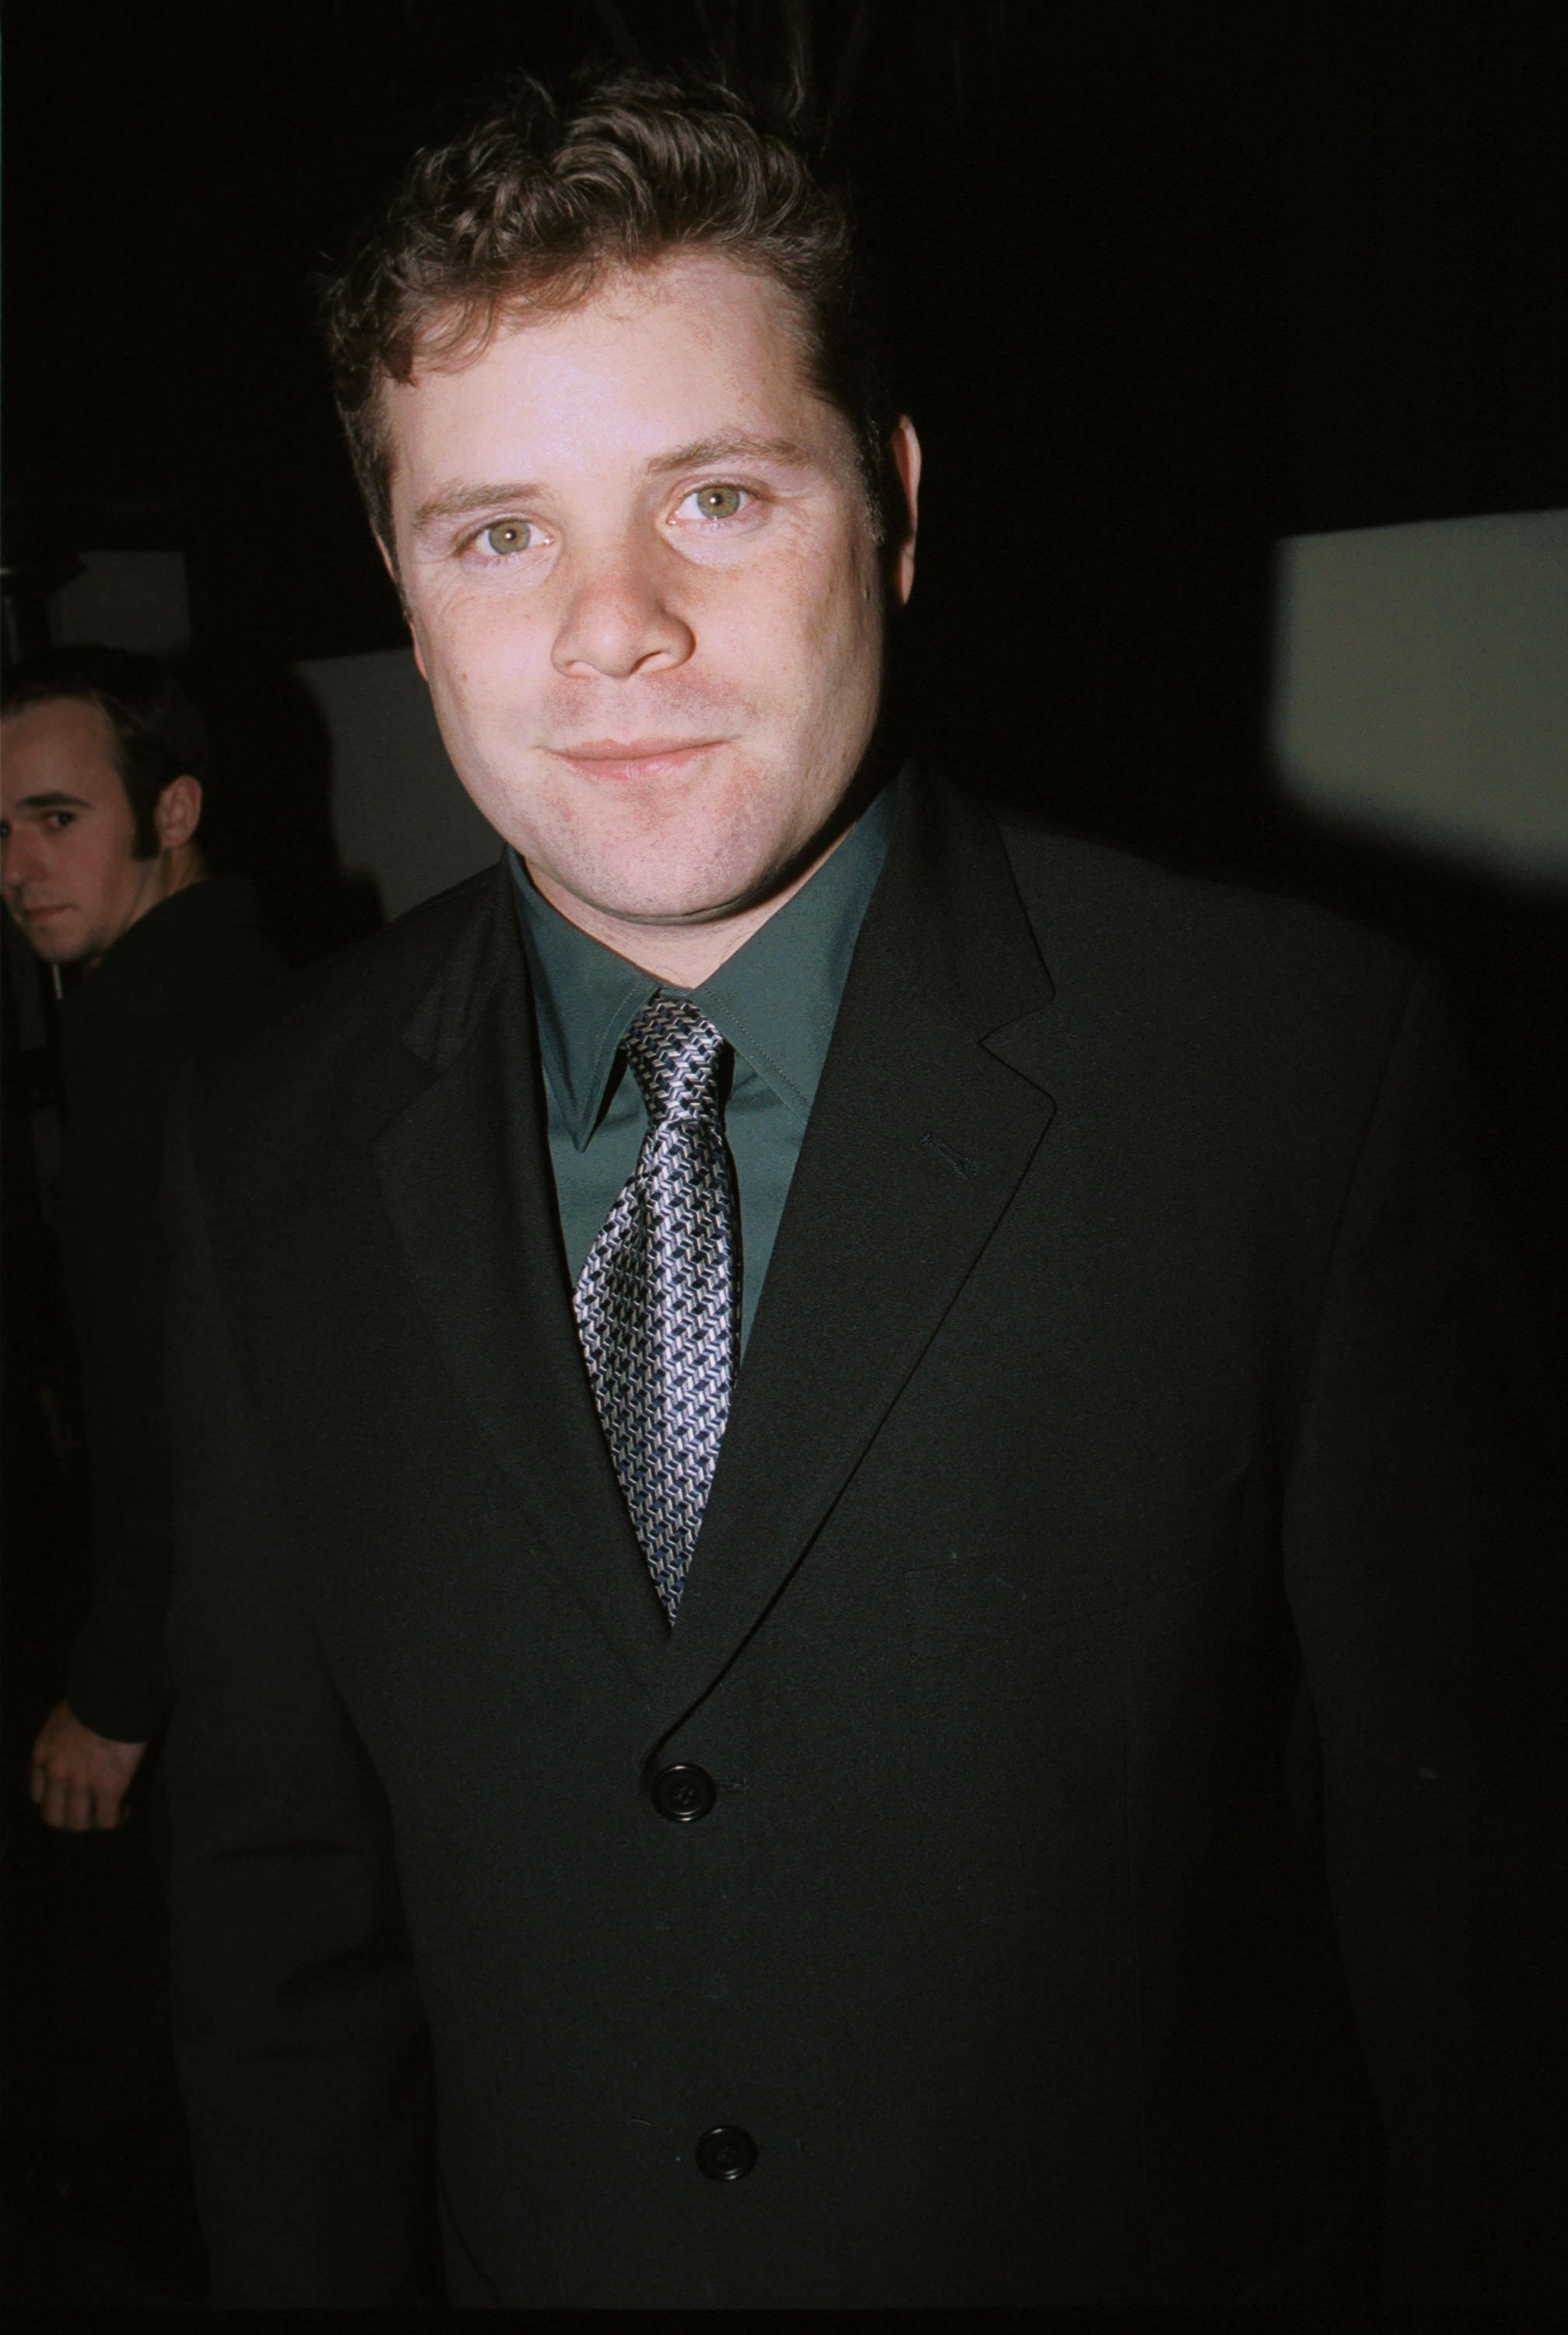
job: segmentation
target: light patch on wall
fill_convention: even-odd
[[[1273,744],[1282,783],[1302,808],[1528,879],[1559,882],[1568,875],[1568,510],[1549,510],[1298,537],[1282,544]]]
[[[296,668],[320,710],[333,741],[332,821],[344,873],[373,877],[389,919],[496,860],[500,841],[465,793],[445,753],[426,689],[408,649],[304,663]]]

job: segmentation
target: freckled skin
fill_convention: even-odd
[[[682,254],[610,281],[580,307],[508,325],[477,358],[417,370],[411,383],[386,388],[396,572],[447,748],[467,790],[561,912],[630,958],[675,981],[700,980],[787,898],[837,839],[833,819],[863,760],[876,717],[881,681],[886,559],[897,597],[913,581],[913,529],[887,553],[875,545],[847,423],[807,385],[779,288],[723,258]],[[919,451],[905,421],[893,443],[913,508]],[[615,746],[697,748],[682,753],[615,759]],[[717,442],[725,452],[675,463],[675,454]]]

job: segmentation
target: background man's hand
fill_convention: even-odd
[[[69,1830],[115,1829],[122,1819],[122,1797],[147,1749],[146,1742],[128,1743],[103,1738],[80,1723],[63,1700],[50,1712],[33,1748],[30,1792],[46,1824]]]

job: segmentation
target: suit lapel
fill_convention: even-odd
[[[667,1732],[722,1671],[793,1572],[965,1281],[1042,1138],[1055,1107],[1035,1073],[1032,1023],[1052,993],[993,822],[985,812],[905,779],[887,867],[867,915],[760,1305],[676,1630],[664,1624],[599,1428],[578,1345],[558,1235],[531,996],[504,867],[487,904],[404,1032],[430,1080],[376,1140],[374,1159],[385,1202],[446,1367],[516,1491],[531,1537],[598,1621]]]
[[[905,779],[887,867],[866,916],[753,1329],[655,1710],[662,1729],[673,1727],[730,1661],[798,1564],[973,1266],[1041,1139],[1055,1106],[1031,1073],[1030,1022],[1052,994],[993,821],[983,811]]]
[[[517,1491],[532,1536],[589,1607],[640,1684],[650,1692],[667,1662],[669,1633],[625,1509],[597,1420],[578,1344],[558,1233],[531,996],[505,865],[482,914],[424,998],[404,1037],[431,1070],[431,1081],[376,1140],[374,1162],[387,1207],[447,1369]]]

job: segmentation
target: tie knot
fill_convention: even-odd
[[[674,1120],[697,1119],[716,1111],[719,1064],[726,1042],[719,1030],[688,1000],[664,997],[653,1000],[632,1019],[623,1044],[645,1103],[652,1132]]]

